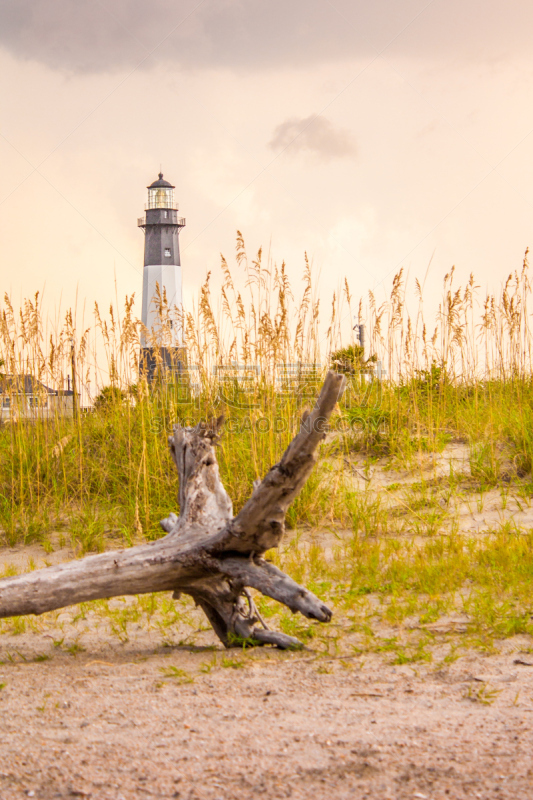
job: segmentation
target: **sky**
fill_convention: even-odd
[[[98,303],[105,308],[118,297],[135,292],[140,310],[144,241],[136,222],[143,212],[147,186],[161,170],[176,186],[176,198],[187,224],[181,235],[185,303],[190,303],[208,270],[217,272],[220,251],[232,262],[237,228],[242,231],[250,253],[261,247],[279,264],[283,259],[295,285],[303,274],[305,251],[310,256],[325,303],[346,277],[355,296],[387,296],[394,273],[403,267],[411,278],[423,278],[431,261],[426,287],[436,299],[445,273],[455,264],[459,282],[473,273],[483,290],[497,291],[509,272],[520,267],[524,250],[533,243],[533,53],[530,42],[533,5],[522,0],[374,0],[150,0],[2,0],[0,7],[0,270],[2,288],[16,300],[42,290],[48,307]]]

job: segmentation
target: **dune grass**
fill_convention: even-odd
[[[335,414],[317,468],[289,512],[287,522],[294,535],[284,552],[272,554],[294,578],[305,582],[336,609],[339,621],[328,631],[283,613],[278,623],[284,632],[309,638],[324,637],[324,651],[385,652],[402,662],[431,659],[440,633],[430,626],[445,616],[461,616],[462,640],[490,649],[499,638],[532,633],[533,533],[526,522],[533,489],[533,404],[531,306],[527,253],[521,270],[509,278],[498,297],[479,298],[473,277],[466,286],[455,288],[453,272],[445,277],[442,299],[432,325],[424,318],[423,291],[417,281],[413,297],[407,297],[402,272],[395,277],[389,299],[379,306],[372,296],[354,312],[349,286],[333,301],[327,324],[323,324],[307,261],[300,296],[295,300],[283,266],[263,265],[261,253],[249,261],[239,236],[236,255],[244,289],[240,290],[223,259],[218,305],[213,301],[208,276],[195,308],[182,319],[191,371],[183,376],[149,385],[138,377],[139,322],[134,318],[132,297],[120,317],[113,308],[105,319],[96,308],[93,325],[77,330],[71,311],[62,324],[50,330],[36,296],[16,313],[6,297],[0,321],[0,356],[5,374],[31,374],[50,387],[65,388],[74,361],[79,399],[92,408],[70,417],[18,416],[0,426],[0,543],[11,546],[40,542],[47,552],[68,543],[79,555],[162,536],[158,521],[177,508],[177,476],[169,456],[166,438],[173,423],[191,424],[224,412],[227,428],[218,450],[221,475],[237,511],[248,498],[254,480],[267,472],[294,436],[304,409],[312,403],[329,364],[346,372],[348,386]],[[191,613],[162,597],[117,609],[102,602],[92,609],[109,620],[118,637],[127,638],[131,621],[158,619],[162,629]],[[498,505],[498,519],[471,532],[462,529],[466,512],[483,515],[489,500]],[[353,337],[353,317],[367,326],[367,352],[363,354]],[[302,537],[310,528],[334,532],[334,546]],[[462,447],[466,457],[461,469],[446,459],[450,447]],[[266,617],[279,614],[274,603],[261,599],[261,610]],[[7,620],[1,629],[7,632],[28,623]],[[394,479],[375,483],[375,470]],[[441,470],[431,468],[441,454]]]

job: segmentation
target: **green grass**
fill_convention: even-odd
[[[142,538],[150,540],[162,535],[158,522],[172,510],[177,511],[178,478],[169,455],[166,437],[174,422],[185,419],[196,421],[226,411],[227,428],[217,452],[222,478],[238,512],[250,494],[254,479],[263,476],[278,459],[297,430],[304,404],[278,397],[265,386],[257,395],[256,419],[248,426],[248,413],[198,399],[202,409],[176,406],[171,392],[142,395],[134,406],[122,403],[82,416],[79,420],[59,419],[51,422],[21,423],[0,427],[0,533],[7,545],[41,542],[49,553],[53,548],[50,535],[61,531],[79,555],[101,551],[111,539],[129,545]],[[402,489],[395,483],[379,495],[352,490],[350,459],[358,455],[357,471],[371,475],[374,461],[385,458],[392,468],[408,468],[416,471],[423,460],[441,452],[447,441],[463,442],[469,451],[468,476],[471,488],[482,494],[493,487],[501,487],[503,502],[509,486],[517,485],[527,499],[531,494],[530,466],[533,461],[533,383],[524,381],[491,382],[490,390],[480,384],[465,398],[462,385],[446,385],[430,405],[421,387],[398,392],[394,386],[382,386],[381,404],[389,406],[389,423],[369,442],[366,429],[357,423],[346,431],[341,424],[352,412],[341,403],[331,426],[342,429],[322,449],[322,461],[288,512],[288,526],[329,524],[350,525],[366,535],[382,532],[391,525],[385,497]],[[422,490],[413,486],[402,494],[406,513],[417,512],[418,528],[438,533],[448,512],[434,503],[435,487],[426,484]],[[261,431],[256,422],[277,420],[283,431]],[[450,474],[438,491],[444,498],[454,488],[454,475]],[[54,452],[57,441],[68,439],[68,445]],[[446,427],[446,438],[438,435],[439,428]],[[156,415],[160,421],[156,427],[151,423]]]
[[[440,309],[434,320],[425,320],[420,287],[416,285],[415,304],[407,301],[402,272],[395,276],[390,296],[379,308],[373,297],[358,311],[367,326],[368,354],[352,340],[353,301],[347,284],[342,298],[335,297],[327,333],[321,328],[319,307],[306,261],[302,294],[295,301],[283,266],[263,263],[261,252],[249,262],[239,234],[236,258],[246,284],[240,292],[224,259],[218,309],[211,296],[209,276],[202,287],[195,312],[183,316],[189,362],[197,366],[198,385],[170,380],[150,386],[138,378],[139,321],[134,319],[132,298],[127,298],[122,320],[112,308],[105,320],[96,308],[93,326],[76,332],[71,311],[57,330],[48,330],[38,297],[24,303],[18,314],[6,297],[0,321],[0,359],[9,375],[28,371],[47,384],[63,389],[74,358],[81,386],[91,380],[91,363],[105,360],[107,389],[97,377],[98,400],[90,413],[0,424],[0,545],[42,544],[46,554],[69,544],[76,556],[162,537],[159,520],[178,509],[178,481],[166,441],[174,423],[193,424],[224,412],[227,426],[217,450],[221,476],[237,512],[250,496],[254,479],[264,476],[296,434],[303,412],[314,402],[327,364],[337,355],[348,386],[331,419],[331,433],[321,447],[319,463],[287,514],[287,527],[294,533],[291,543],[271,558],[335,609],[334,623],[324,627],[293,616],[264,597],[257,604],[265,620],[324,654],[380,653],[400,664],[456,658],[462,647],[476,646],[489,652],[507,637],[532,635],[533,533],[516,518],[531,506],[533,491],[533,337],[529,326],[532,310],[526,257],[522,271],[509,278],[498,297],[479,298],[473,277],[464,288],[453,285],[453,271],[445,277]],[[90,618],[106,626],[110,636],[126,645],[139,625],[171,643],[173,629],[179,630],[183,642],[194,645],[203,624],[187,599],[175,603],[168,595],[146,595],[133,600],[98,601],[76,607],[70,625],[82,629]],[[0,632],[15,635],[51,628],[57,651],[81,652],[83,644],[64,636],[57,614],[38,619],[17,618],[0,622]],[[261,367],[261,375],[245,386],[212,370],[236,362]],[[278,368],[287,363],[311,364],[306,374],[289,381]],[[464,619],[463,630],[440,631],[434,626],[454,613]],[[462,448],[466,459],[461,466],[450,459],[454,449]],[[468,532],[464,522],[475,519],[482,532]],[[88,347],[98,336],[102,345],[97,354]],[[388,371],[385,380],[377,380],[379,363]],[[489,524],[477,519],[496,507]],[[17,573],[13,566],[5,567],[2,578]],[[310,541],[309,529],[322,532]]]
[[[533,601],[530,594],[533,575],[533,531],[510,536],[504,533],[490,534],[478,540],[462,535],[439,536],[415,544],[411,538],[368,538],[346,533],[343,541],[327,553],[318,545],[303,541],[281,553],[268,553],[275,562],[305,584],[335,611],[332,623],[327,625],[311,622],[289,612],[264,596],[257,605],[273,627],[298,638],[318,654],[341,658],[373,652],[398,665],[420,662],[448,663],[471,647],[495,653],[505,640],[520,635],[529,641],[533,633]],[[59,622],[59,611],[37,618],[17,618],[0,621],[0,633],[10,636],[33,632],[51,635],[55,649],[33,658],[41,662],[60,651],[76,655],[84,651],[83,633],[101,625],[118,644],[130,640],[130,627],[154,632],[161,644],[186,632],[186,645],[195,645],[201,635],[201,614],[186,597],[176,602],[167,594],[91,602],[70,610],[70,621]],[[217,668],[243,668],[243,658],[219,657],[214,653],[212,659],[203,664],[202,673]],[[167,678],[187,678],[170,667],[164,672]],[[66,642],[58,637],[58,631],[69,634]]]
[[[164,677],[173,679],[177,681],[181,684],[190,683],[194,682],[194,679],[190,676],[188,672],[180,668],[178,668],[172,665],[172,666],[159,668],[162,673],[163,673]]]
[[[378,308],[374,298],[359,306],[358,318],[365,321],[368,342],[366,354],[352,338],[353,300],[347,282],[342,297],[334,296],[327,333],[306,259],[300,297],[289,284],[284,265],[265,263],[261,251],[249,260],[241,233],[237,235],[237,272],[244,276],[245,288],[240,290],[226,260],[222,259],[217,303],[212,295],[210,274],[201,288],[195,309],[182,317],[189,361],[199,382],[160,380],[150,387],[138,377],[140,323],[134,316],[133,298],[126,298],[123,312],[111,307],[106,318],[96,306],[92,323],[76,330],[74,313],[68,310],[63,322],[51,329],[37,294],[17,311],[5,296],[0,323],[0,368],[10,375],[30,374],[52,387],[65,389],[74,358],[79,387],[96,398],[91,412],[69,419],[58,413],[46,420],[25,421],[22,415],[0,428],[0,535],[6,545],[39,541],[51,553],[52,535],[62,531],[78,555],[102,550],[111,539],[128,545],[160,536],[159,520],[177,508],[177,476],[168,452],[167,436],[175,422],[191,424],[224,412],[227,430],[217,451],[222,476],[237,512],[249,496],[254,479],[263,476],[278,459],[298,429],[303,410],[314,402],[328,362],[347,374],[347,388],[331,423],[338,436],[321,450],[324,458],[287,514],[288,526],[329,524],[350,525],[367,536],[390,529],[383,498],[353,491],[347,464],[335,456],[359,454],[358,469],[367,474],[375,461],[386,457],[391,467],[414,469],[455,441],[468,446],[470,479],[478,492],[530,479],[533,455],[533,337],[529,327],[531,296],[526,255],[521,271],[509,277],[498,297],[479,298],[473,276],[465,287],[454,286],[453,269],[445,278],[440,309],[434,320],[425,320],[420,285],[415,286],[415,305],[409,310],[402,271],[394,277],[389,299]],[[447,514],[434,507],[417,511],[420,531],[441,532]],[[243,385],[230,370],[234,362],[254,366]],[[388,370],[386,380],[377,380],[379,362]],[[160,298],[163,329],[170,313]],[[107,386],[93,369],[96,363],[107,376]],[[12,407],[21,407],[21,397],[12,396]],[[395,529],[400,534],[403,522],[397,513]],[[90,343],[99,340],[99,350],[91,350]],[[291,372],[287,364],[305,365]],[[412,499],[403,499],[411,514]]]

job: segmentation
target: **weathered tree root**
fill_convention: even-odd
[[[107,552],[0,581],[0,618],[30,614],[39,614],[69,605],[94,599],[171,590],[176,595],[188,593],[204,611],[216,634],[227,648],[246,640],[252,644],[273,644],[283,648],[301,647],[298,639],[267,629],[246,587],[253,588],[311,619],[328,622],[333,614],[316,596],[298,584],[262,557],[267,550],[278,546],[283,535],[286,511],[305,483],[316,461],[316,447],[324,437],[327,422],[344,388],[345,378],[329,371],[314,410],[302,420],[300,431],[290,444],[279,463],[272,467],[262,481],[256,481],[252,495],[237,516],[233,517],[231,501],[221,482],[214,448],[223,422],[222,417],[210,424],[201,423],[194,428],[175,427],[168,443],[180,477],[179,497],[180,515],[171,514],[160,523],[167,534],[162,540],[121,551]]]

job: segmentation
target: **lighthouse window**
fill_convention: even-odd
[[[165,248],[165,258],[170,258],[171,256],[171,252],[170,248]]]
[[[168,218],[168,211],[164,211],[164,218]]]

